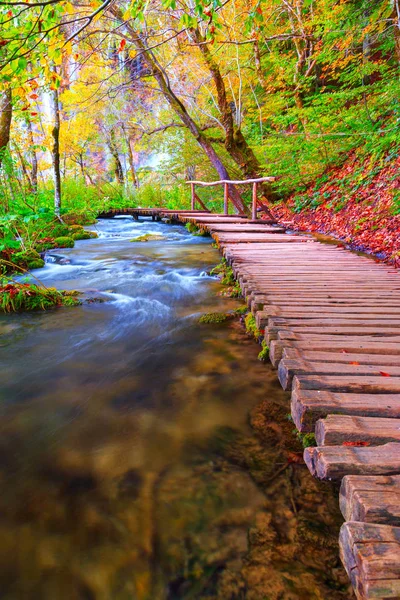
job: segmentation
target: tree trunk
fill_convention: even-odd
[[[111,129],[110,135],[108,141],[108,145],[109,149],[114,161],[114,170],[117,182],[122,185],[124,184],[124,177],[122,165],[120,160],[115,138],[115,130]]]
[[[9,88],[0,95],[0,167],[6,149],[10,139],[10,131],[12,116],[12,93],[11,88]]]
[[[140,53],[147,66],[156,80],[165,99],[171,108],[180,119],[197,141],[209,159],[211,163],[216,170],[221,179],[230,179],[229,175],[225,166],[213,147],[212,144],[203,133],[187,111],[184,105],[175,94],[170,85],[168,78],[152,54],[143,41],[141,37],[131,25],[123,20],[122,13],[117,7],[113,6],[110,10],[114,16],[124,23],[126,30],[130,33],[132,42]],[[234,205],[238,211],[246,211],[246,208],[239,193],[231,185],[230,194],[231,198]]]
[[[206,42],[199,29],[193,27],[192,32],[196,42],[212,76],[217,92],[217,97],[218,105],[221,115],[221,120],[225,133],[225,139],[224,144],[227,151],[232,158],[239,167],[246,178],[256,178],[261,176],[261,167],[258,160],[250,146],[248,144],[240,128],[236,125],[230,102],[228,101],[225,84],[224,80],[220,71],[219,67],[210,51]],[[260,190],[267,199],[273,199],[273,194],[271,185],[267,183],[260,185]]]
[[[27,122],[28,138],[30,148],[31,162],[31,173],[30,177],[31,183],[32,193],[37,194],[38,184],[38,167],[37,154],[36,154],[34,138],[32,124],[29,118]]]
[[[398,62],[400,62],[400,0],[393,0],[393,21],[394,31],[395,49]]]
[[[51,152],[53,169],[54,189],[54,207],[56,215],[60,217],[61,201],[61,185],[60,162],[60,150],[59,146],[60,126],[60,114],[58,90],[55,88],[50,90],[50,102],[53,125],[51,132],[52,140]]]
[[[125,127],[123,124],[122,128],[125,135],[128,152],[129,167],[130,167],[131,176],[134,187],[139,188],[139,184],[135,169],[134,160],[131,143],[131,138],[127,132]]]

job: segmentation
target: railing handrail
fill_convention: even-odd
[[[229,185],[235,185],[252,184],[252,208],[251,213],[253,221],[257,219],[257,186],[259,183],[275,181],[277,177],[262,177],[260,178],[255,178],[243,180],[221,180],[210,182],[208,182],[193,180],[186,181],[186,183],[191,185],[191,209],[195,210],[196,199],[206,211],[208,210],[195,191],[195,186],[198,185],[204,187],[208,187],[220,185],[224,185],[224,216],[229,214],[228,206],[229,202]]]
[[[206,182],[194,180],[190,180],[186,181],[186,184],[193,184],[203,186],[213,186],[223,184],[228,184],[238,185],[250,183],[260,183],[270,181],[275,181],[277,177],[262,177],[260,178],[249,179],[243,180],[221,180],[210,182]]]

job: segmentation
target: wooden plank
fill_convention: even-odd
[[[377,599],[400,599],[400,528],[387,525],[374,524],[357,522],[345,522],[341,528],[339,542],[341,559],[354,587],[358,600]]]
[[[279,364],[278,373],[278,378],[284,390],[290,390],[294,375],[324,375],[335,376],[347,380],[355,376],[380,377],[397,377],[400,392],[400,366],[396,365],[381,364],[379,365],[359,364],[356,360],[354,364],[346,364],[342,362],[324,362],[308,361],[301,359],[293,359],[283,358]]]
[[[329,390],[335,392],[346,392],[370,394],[391,393],[400,393],[400,377],[388,377],[380,375],[375,376],[371,375],[366,376],[350,375],[346,377],[342,377],[334,375],[299,375],[294,378],[293,385],[296,389],[309,390]]]
[[[338,414],[371,417],[394,418],[400,418],[400,394],[339,393],[326,390],[322,391],[316,390],[301,389],[294,387],[291,398],[291,412],[293,420],[298,430],[305,433],[313,431],[316,421],[321,418],[325,417],[329,414]]]
[[[400,473],[400,443],[395,443],[391,442],[381,446],[369,447],[327,446],[306,448],[304,452],[304,460],[312,475],[321,480],[340,480],[346,475],[395,475]]]
[[[273,365],[277,367],[286,349],[294,349],[302,352],[305,348],[316,351],[320,350],[327,354],[334,353],[337,351],[346,356],[345,352],[358,354],[361,353],[366,353],[370,355],[376,354],[381,355],[384,351],[386,355],[400,355],[400,339],[392,338],[378,338],[365,336],[363,337],[345,337],[333,339],[331,337],[322,334],[306,336],[297,336],[292,340],[289,334],[288,339],[280,331],[277,339],[271,341],[269,345],[270,351],[270,359]]]
[[[400,476],[372,476],[348,475],[343,478],[340,490],[339,502],[341,511],[346,521],[357,521],[383,524],[400,527]]]
[[[323,351],[313,350],[309,350],[307,344],[301,349],[294,347],[284,348],[283,355],[285,359],[293,359],[317,362],[325,362],[334,363],[353,364],[357,363],[365,365],[387,365],[400,366],[400,345],[395,344],[394,350],[396,350],[396,354],[386,353],[384,346],[380,346],[381,353],[369,353],[366,347],[364,353],[356,352],[350,352],[341,347],[341,351],[336,351],[330,347]]]
[[[390,442],[400,442],[400,419],[392,418],[366,417],[347,415],[338,415],[328,414],[327,418],[318,420],[315,425],[315,437],[318,446],[330,445],[339,445],[350,442],[355,443],[360,442],[371,445],[380,445]]]

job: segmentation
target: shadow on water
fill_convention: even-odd
[[[339,519],[336,491],[313,480],[299,460],[300,449],[287,419],[289,396],[282,391],[272,368],[255,360],[259,349],[236,321],[219,327],[198,324],[200,313],[234,309],[239,302],[218,296],[220,284],[205,274],[220,258],[207,240],[189,236],[184,228],[127,219],[99,222],[100,238],[77,243],[74,249],[56,252],[43,270],[34,272],[45,284],[104,296],[107,302],[51,312],[0,318],[0,345],[2,354],[0,424],[0,598],[8,600],[144,600],[204,599],[293,600],[351,599],[346,576],[339,564],[337,542]],[[138,244],[128,241],[144,232],[165,235],[165,240]]]

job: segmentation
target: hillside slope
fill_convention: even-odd
[[[293,194],[287,201],[273,206],[272,211],[277,219],[291,229],[304,231],[317,232],[332,236],[342,241],[351,248],[372,254],[400,268],[400,158],[399,154],[389,156],[377,164],[370,159],[361,160],[353,153],[342,166],[332,169],[318,179],[305,192]]]

